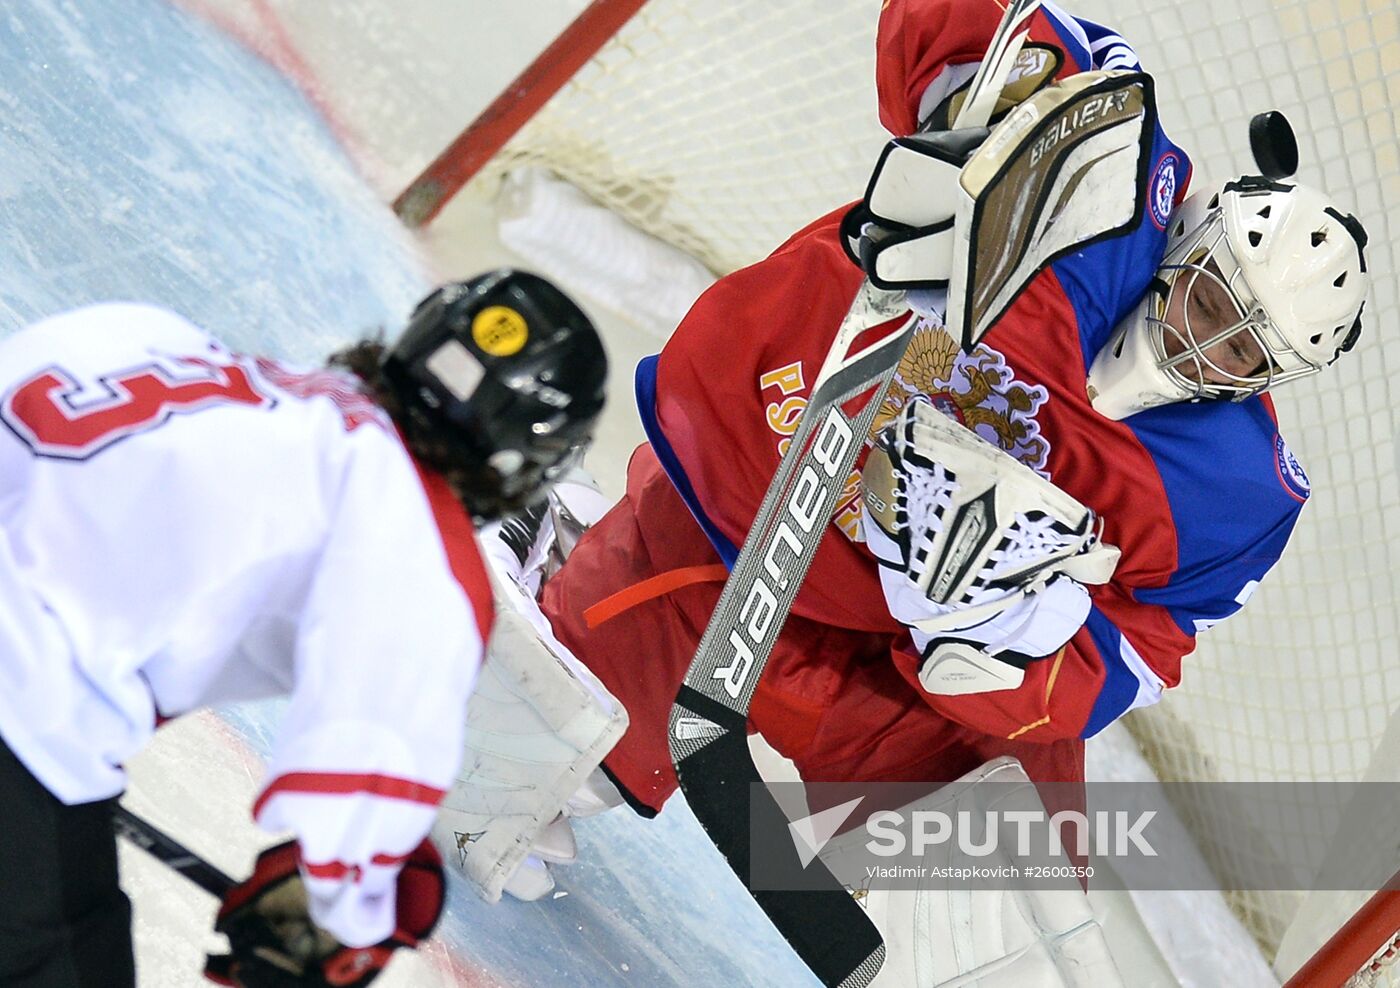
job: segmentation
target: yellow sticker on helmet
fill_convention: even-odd
[[[514,309],[504,306],[491,306],[484,309],[474,317],[471,329],[473,339],[479,348],[488,355],[502,357],[516,354],[525,346],[529,335],[528,326],[523,316]]]

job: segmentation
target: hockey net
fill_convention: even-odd
[[[1400,25],[1390,0],[1184,0],[1171,4],[1079,0],[1075,13],[1114,26],[1137,46],[1145,66],[1158,75],[1162,118],[1169,133],[1194,156],[1198,183],[1251,169],[1247,120],[1261,109],[1282,108],[1299,131],[1303,180],[1326,187],[1368,224],[1374,291],[1360,352],[1331,371],[1280,393],[1277,404],[1290,442],[1311,473],[1314,495],[1284,559],[1242,613],[1206,635],[1186,665],[1185,682],[1156,708],[1132,714],[1129,724],[1161,778],[1169,780],[1389,780],[1400,772],[1400,496],[1391,380],[1400,374],[1400,339],[1390,332],[1396,312],[1393,211],[1400,203],[1400,145],[1392,106],[1400,104]],[[872,80],[876,4],[862,0],[649,0],[468,184],[468,195],[494,196],[505,174],[525,166],[546,168],[656,237],[682,248],[720,274],[757,260],[814,217],[858,196],[885,137],[876,120]],[[1232,892],[1232,905],[1281,972],[1293,970],[1366,901],[1368,893]],[[1260,825],[1249,855],[1285,854],[1290,839],[1320,808],[1297,804]],[[1208,813],[1190,821],[1208,858],[1225,865],[1242,850]],[[1388,943],[1379,946],[1372,984],[1399,984]]]
[[[1246,129],[1251,114],[1276,106],[1288,115],[1300,135],[1301,179],[1325,187],[1367,223],[1374,288],[1360,350],[1328,373],[1282,390],[1276,398],[1284,431],[1313,479],[1313,496],[1284,558],[1241,614],[1209,632],[1185,666],[1185,682],[1155,708],[1133,714],[1128,722],[1160,777],[1167,780],[1398,781],[1400,753],[1400,490],[1391,380],[1400,374],[1400,340],[1390,330],[1397,314],[1394,212],[1400,205],[1400,143],[1393,106],[1400,105],[1400,17],[1390,0],[1076,0],[1074,13],[1114,26],[1137,47],[1146,68],[1158,76],[1162,120],[1169,134],[1194,156],[1198,184],[1251,168]],[[876,0],[596,0],[585,10],[586,30],[562,35],[526,86],[513,86],[460,141],[455,92],[461,45],[446,45],[448,6],[427,0],[308,7],[283,0],[178,0],[237,20],[249,36],[282,38],[258,27],[275,9],[325,82],[337,68],[356,89],[395,92],[395,98],[361,102],[347,129],[383,139],[370,155],[374,177],[397,193],[400,212],[422,219],[441,205],[467,171],[466,200],[493,200],[507,176],[533,166],[558,175],[637,227],[685,251],[719,274],[757,260],[814,218],[860,195],[885,136],[877,123],[872,79]],[[1353,964],[1376,984],[1400,985],[1394,944],[1376,932],[1395,916],[1397,892],[1366,911],[1367,893],[1232,892],[1232,905],[1280,971],[1291,972],[1353,916],[1370,916],[1368,931],[1341,935],[1353,948],[1373,937],[1376,951]],[[1336,807],[1282,805],[1245,849],[1207,812],[1189,820],[1207,857],[1225,869],[1240,854],[1286,856],[1291,839]],[[437,187],[408,181],[444,146],[450,149],[426,173]],[[512,113],[530,121],[496,152]],[[564,74],[569,79],[552,99],[538,107],[528,96],[548,91]]]

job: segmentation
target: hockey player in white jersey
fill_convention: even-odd
[[[581,311],[547,282],[527,273],[500,271],[434,291],[393,346],[364,341],[312,373],[233,352],[174,313],[139,304],[102,304],[45,319],[0,342],[0,711],[0,789],[6,833],[0,844],[0,984],[22,988],[118,988],[135,985],[128,902],[118,886],[111,808],[124,786],[122,763],[143,746],[161,721],[207,705],[282,695],[291,698],[253,817],[269,832],[293,832],[296,840],[264,852],[250,878],[227,896],[216,921],[232,950],[210,961],[210,979],[241,986],[362,986],[374,979],[397,947],[416,945],[435,925],[444,894],[440,859],[425,838],[459,763],[465,708],[493,616],[491,593],[475,540],[475,522],[528,505],[587,441],[602,405],[607,364],[598,336]]]

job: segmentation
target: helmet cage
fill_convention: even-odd
[[[1211,199],[1203,218],[1192,228],[1179,234],[1160,266],[1156,304],[1147,312],[1145,320],[1159,369],[1188,394],[1188,400],[1222,400],[1241,401],[1276,386],[1319,372],[1325,365],[1311,361],[1290,344],[1284,334],[1252,292],[1229,243],[1218,195]],[[1190,304],[1182,305],[1184,326],[1175,327],[1165,319],[1172,292],[1180,286],[1188,301],[1203,277],[1226,292],[1237,318],[1225,327],[1208,329],[1204,338],[1199,338],[1192,324]],[[1246,334],[1264,356],[1263,365],[1253,374],[1241,375],[1222,366],[1209,354],[1238,334]],[[1180,352],[1169,357],[1166,342],[1169,336],[1181,345]],[[1223,380],[1207,380],[1209,371]]]

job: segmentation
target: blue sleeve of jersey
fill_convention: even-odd
[[[740,550],[722,534],[706,514],[675,452],[660,426],[656,413],[656,395],[659,355],[652,355],[639,362],[634,379],[635,392],[644,432],[663,469],[726,567],[732,569]]]
[[[1297,513],[1276,525],[1240,556],[1222,561],[1219,565],[1192,573],[1178,572],[1165,587],[1137,591],[1135,596],[1139,604],[1163,606],[1187,635],[1194,636],[1238,611],[1282,553]],[[1165,685],[1108,616],[1097,608],[1092,608],[1086,625],[1103,665],[1105,677],[1081,737],[1090,738],[1133,708],[1158,702]]]
[[[1121,321],[1139,304],[1166,251],[1166,232],[1169,219],[1191,176],[1192,164],[1185,152],[1167,138],[1159,120],[1156,125],[1149,154],[1143,166],[1146,171],[1146,189],[1141,218],[1132,230],[1056,260],[1052,267],[1076,313],[1087,367]],[[1136,51],[1118,32],[1083,18],[1072,17],[1048,0],[1042,8],[1049,22],[1054,26],[1069,59],[1083,71],[1096,69],[1142,71]]]
[[[1182,631],[1191,636],[1235,612],[1281,555],[1309,493],[1308,478],[1278,432],[1274,419],[1260,397],[1239,403],[1225,402],[1169,405],[1139,413],[1126,421],[1154,456],[1169,504],[1178,548],[1177,569],[1165,586],[1137,590],[1136,600],[1166,607]]]
[[[1306,474],[1283,440],[1261,398],[1239,403],[1176,404],[1143,412],[1126,420],[1155,460],[1172,516],[1162,522],[1173,526],[1177,551],[1176,568],[1164,586],[1134,589],[1134,604],[1165,609],[1185,642],[1240,610],[1282,554],[1309,493]],[[1142,656],[1111,618],[1095,608],[1086,624],[1104,668],[1104,681],[1083,735],[1092,736],[1131,708],[1156,702],[1164,682],[1152,670],[1153,655]],[[1155,656],[1157,663],[1178,661],[1183,655]]]
[[[1189,179],[1191,164],[1185,153],[1167,138],[1158,124],[1147,160],[1146,199],[1136,226],[1127,232],[1098,242],[1055,261],[1051,266],[1075,312],[1086,368],[1122,320],[1134,311],[1147,291],[1166,251],[1167,227],[1181,188]]]
[[[1280,557],[1292,533],[1297,516],[1297,511],[1278,519],[1260,538],[1237,555],[1210,566],[1202,566],[1193,571],[1179,571],[1165,587],[1140,590],[1136,595],[1139,602],[1164,606],[1182,630],[1193,635],[1232,615],[1243,606],[1255,588]]]
[[[1183,632],[1192,637],[1237,612],[1279,557],[1293,528],[1296,512],[1265,533],[1258,543],[1245,549],[1242,554],[1194,572],[1178,571],[1165,587],[1139,590],[1134,596],[1139,604],[1163,606]],[[1092,608],[1086,625],[1104,667],[1104,680],[1082,736],[1090,738],[1134,707],[1149,705],[1158,701],[1165,685],[1109,617],[1097,608]]]
[[[1085,19],[1076,17],[1075,19],[1087,39],[1091,64],[1094,69],[1110,70],[1141,71],[1141,65],[1136,52],[1126,40],[1115,31]]]
[[[1085,739],[1094,736],[1131,709],[1152,704],[1159,700],[1164,688],[1164,681],[1152,671],[1126,640],[1117,626],[1098,607],[1092,607],[1085,625],[1099,654],[1104,670],[1104,680],[1081,736]]]
[[[1117,70],[1140,71],[1141,67],[1135,50],[1117,32],[1088,20],[1070,15],[1053,2],[1047,2],[1042,6],[1046,17],[1055,29],[1070,61],[1081,71],[1096,70]]]

